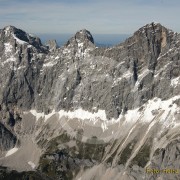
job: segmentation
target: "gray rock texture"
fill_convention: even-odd
[[[0,123],[0,142],[1,146],[0,149],[0,153],[4,153],[3,152],[13,148],[15,145],[17,141],[16,135],[15,135],[10,131],[12,130],[7,129],[4,125]]]
[[[50,174],[53,179],[74,179],[83,178],[80,180],[97,179],[133,179],[180,179],[179,175],[160,173],[162,174],[145,174],[145,168],[174,169],[179,169],[179,130],[177,125],[179,121],[180,93],[180,34],[174,32],[157,23],[151,23],[142,27],[122,43],[109,48],[96,47],[92,35],[85,29],[78,31],[63,47],[58,47],[56,41],[49,41],[45,46],[41,43],[40,39],[12,26],[8,26],[0,30],[0,66],[1,70],[0,77],[0,142],[2,143],[1,152],[14,148],[17,138],[23,142],[28,138],[28,148],[32,143],[40,156],[38,170],[45,179]],[[32,110],[45,115],[55,112],[73,112],[82,108],[85,112],[96,113],[100,110],[105,110],[107,121],[121,117],[121,121],[113,125],[105,132],[106,127],[100,128],[95,127],[96,123],[88,125],[76,117],[61,117],[56,113],[46,123],[41,116],[38,121],[23,114]],[[136,109],[141,115],[135,124],[133,118],[125,123],[128,118],[128,113]],[[151,110],[147,114],[148,103],[157,102],[162,101],[162,108]],[[86,143],[77,139],[86,133]],[[177,97],[166,108],[162,109],[173,97]],[[20,152],[26,151],[25,142]],[[145,115],[149,116],[144,119],[151,119],[146,122],[142,121]],[[111,138],[106,142],[105,135]],[[34,157],[36,150],[30,155]],[[135,120],[137,114],[133,114]],[[19,158],[21,153],[17,153]]]
[[[47,44],[45,45],[49,47],[49,50],[54,51],[58,48],[58,44],[57,44],[56,40],[50,40],[44,44]]]
[[[86,29],[78,32],[62,47],[55,49],[56,43],[51,41],[49,48],[54,48],[53,52],[49,51],[43,46],[38,38],[32,37],[26,33],[13,27],[9,27],[8,31],[5,29],[1,31],[1,65],[4,71],[1,75],[0,80],[4,87],[1,89],[0,98],[2,104],[7,104],[7,106],[17,106],[27,110],[34,108],[47,113],[54,109],[74,109],[81,107],[92,112],[93,107],[106,110],[108,118],[118,117],[120,113],[138,107],[154,97],[159,97],[163,99],[167,99],[178,94],[179,83],[176,87],[169,85],[173,79],[179,77],[179,34],[173,32],[158,24],[151,23],[145,26],[136,31],[133,36],[129,38],[123,43],[111,48],[95,48],[93,37]],[[15,36],[25,43],[19,43],[13,36]]]

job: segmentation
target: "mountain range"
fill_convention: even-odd
[[[123,42],[111,47],[96,47],[91,33],[85,29],[79,31],[62,46],[59,48],[55,40],[49,40],[44,46],[39,38],[13,26],[7,26],[0,30],[0,112],[0,179],[30,179],[39,180],[43,179],[82,180],[116,180],[145,179],[150,180],[155,179],[171,180],[180,179],[180,133],[179,129],[180,125],[180,34],[174,32],[158,23],[150,23],[140,28],[130,37]]]

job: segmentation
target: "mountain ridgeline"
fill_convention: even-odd
[[[62,46],[59,48],[55,40],[49,40],[44,46],[39,38],[25,32],[12,26],[8,26],[0,30],[0,66],[1,70],[0,77],[0,133],[0,140],[1,144],[0,153],[0,177],[8,179],[25,179],[30,178],[35,179],[78,179],[83,180],[138,179],[180,179],[180,166],[178,162],[180,149],[179,133],[180,121],[180,34],[174,32],[157,23],[152,23],[144,26],[123,42],[112,47],[96,47],[91,33],[85,29],[79,31]]]

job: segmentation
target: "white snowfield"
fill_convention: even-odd
[[[173,102],[176,100],[180,98],[180,95],[179,95],[164,101],[163,101],[159,98],[155,98],[151,100],[150,100],[145,104],[143,105],[143,109],[142,111],[138,108],[132,110],[128,110],[126,114],[124,115],[120,114],[119,118],[117,119],[112,118],[111,121],[107,119],[105,110],[99,110],[93,113],[82,109],[82,108],[77,109],[73,111],[69,111],[59,110],[61,111],[57,112],[56,113],[54,109],[50,114],[46,115],[43,113],[39,113],[35,110],[31,110],[30,112],[36,117],[36,121],[40,119],[41,118],[43,118],[45,123],[51,116],[56,115],[60,120],[62,117],[66,117],[69,119],[76,119],[81,120],[87,122],[87,121],[92,122],[93,122],[94,125],[97,124],[103,129],[103,132],[109,128],[107,127],[118,122],[122,122],[120,121],[125,118],[125,121],[122,123],[135,124],[138,120],[142,123],[150,123],[157,114],[155,113],[158,111],[164,111],[163,115],[161,116],[160,120],[163,124],[163,126],[168,126],[169,123],[175,125],[173,126],[177,125],[177,122],[174,122],[175,118],[171,119],[171,123],[166,117],[170,114],[174,116],[175,112],[178,112],[180,108]]]
[[[15,147],[14,148],[9,150],[6,154],[5,157],[7,157],[13,154],[19,150],[17,149],[19,148]]]
[[[63,118],[61,117],[65,116],[71,119],[77,118],[78,119],[84,120],[88,119],[92,121],[95,121],[96,119],[100,119],[104,121],[106,121],[107,120],[105,110],[98,110],[98,111],[93,113],[82,109],[81,108],[74,111],[67,111],[69,112],[62,110],[61,110],[57,113],[59,113],[59,118]]]
[[[21,40],[14,35],[16,34],[13,34],[13,36],[17,43],[22,44],[20,45],[24,44],[28,44],[28,43],[22,40]]]

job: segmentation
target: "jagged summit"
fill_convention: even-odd
[[[37,37],[28,33],[27,33],[24,31],[15,27],[15,26],[10,25],[5,27],[1,30],[1,37],[5,37],[2,39],[5,39],[7,41],[11,39],[14,39],[16,43],[16,44],[25,45],[23,44],[28,44],[33,46],[37,48],[37,49],[41,49],[42,45],[40,38]]]
[[[162,26],[160,27],[164,26],[160,23],[158,22],[150,22],[152,23],[148,23],[143,26],[144,27],[150,28],[153,27],[157,27],[160,26],[158,27]]]
[[[64,46],[65,50],[66,49],[65,51],[68,51],[66,50],[73,52],[76,58],[81,58],[87,55],[87,51],[88,52],[94,49],[95,47],[94,40],[91,34],[88,30],[84,29],[82,30],[81,30],[77,32],[76,33],[72,38],[70,38]]]
[[[79,31],[75,34],[75,39],[78,40],[83,41],[87,40],[93,43],[94,43],[94,41],[93,37],[89,31],[85,29],[83,29]]]
[[[147,35],[151,33],[152,34],[156,35],[156,34],[164,32],[164,34],[165,32],[167,36],[176,33],[170,29],[167,28],[160,23],[155,22],[151,22],[151,23],[145,25],[138,29],[134,34],[135,35],[139,34],[143,34]]]
[[[47,45],[50,51],[54,51],[58,48],[58,44],[57,44],[56,40],[52,39],[54,40],[49,40],[45,43],[46,47]]]
[[[142,62],[148,64],[149,69],[154,71],[157,63],[157,59],[166,53],[170,49],[171,49],[175,50],[176,48],[175,44],[177,43],[177,39],[179,39],[178,34],[160,24],[161,23],[156,23],[152,22],[152,23],[147,24],[140,28],[130,37],[124,42],[118,45],[119,47],[123,46],[124,47],[130,48],[134,51],[137,56],[138,60],[138,63]],[[135,56],[133,53],[132,57],[134,58]]]
[[[79,44],[81,46],[83,43],[87,49],[88,46],[93,46],[94,44],[94,40],[91,34],[88,30],[84,29],[81,30],[77,32],[76,33],[72,38],[70,38],[66,44],[67,47],[69,44],[70,44],[74,46],[75,44]]]
[[[9,31],[14,31],[12,30],[16,29],[16,27],[11,25],[7,25],[9,26],[6,26],[2,29],[8,32]]]

